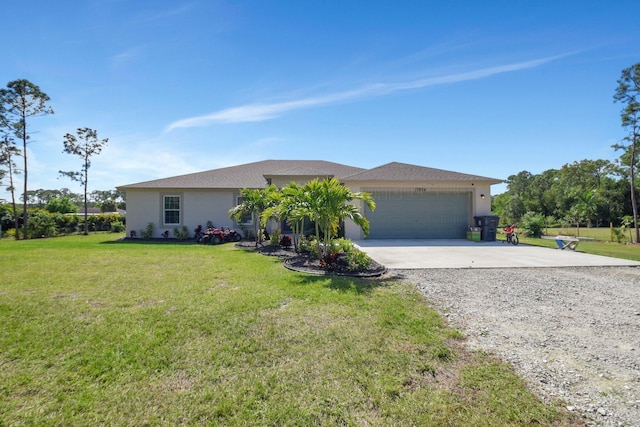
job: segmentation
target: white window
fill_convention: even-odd
[[[181,200],[180,196],[166,195],[168,196],[163,196],[163,225],[175,225],[180,224],[180,204]]]
[[[247,213],[249,214],[244,214],[238,221],[239,226],[240,225],[253,225],[253,213]],[[245,199],[245,197],[239,196],[237,196],[236,201],[236,205],[239,205],[243,203]]]

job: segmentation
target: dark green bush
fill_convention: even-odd
[[[350,271],[354,271],[365,270],[370,266],[371,262],[371,258],[365,253],[361,251],[354,247],[352,247],[346,254],[347,267]]]
[[[545,219],[543,215],[529,211],[530,212],[525,213],[520,222],[519,227],[525,235],[538,238],[542,236],[545,225]]]
[[[29,220],[28,231],[31,238],[48,237],[55,236],[57,231],[56,227],[56,223],[53,215],[46,211],[38,211],[31,214]]]
[[[115,221],[111,223],[110,230],[111,232],[116,233],[124,232],[125,230],[125,225],[120,221]]]
[[[346,261],[348,271],[354,271],[365,270],[371,265],[371,260],[367,254],[356,248],[351,240],[345,238],[341,238],[332,242],[332,251],[341,252],[344,254],[344,260]]]
[[[77,213],[78,209],[77,205],[68,197],[63,197],[50,200],[47,204],[45,208],[48,212],[65,214],[66,213]]]
[[[188,227],[184,226],[180,227],[182,228],[176,227],[175,227],[173,231],[175,239],[182,240],[189,238],[189,232]]]
[[[153,223],[148,223],[148,224],[145,230],[141,230],[139,234],[144,239],[148,239],[152,238],[153,234],[154,228],[155,227]]]

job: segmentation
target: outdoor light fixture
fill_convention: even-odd
[[[480,195],[481,199],[485,199],[485,195],[483,194]]]

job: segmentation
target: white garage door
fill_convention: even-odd
[[[376,208],[374,212],[367,211],[366,215],[370,222],[370,233],[368,238],[373,239],[398,238],[440,239],[461,239],[466,238],[466,232],[471,216],[471,193],[452,192],[448,193],[444,192],[438,193],[399,191],[372,191],[371,193],[376,202]]]

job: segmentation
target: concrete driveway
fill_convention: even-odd
[[[640,266],[640,262],[587,254],[567,249],[563,250],[526,245],[522,244],[515,246],[498,241],[494,242],[474,242],[466,240],[418,240],[387,239],[383,240],[361,240],[354,242],[374,260],[390,269],[465,268],[545,267],[584,266]]]

